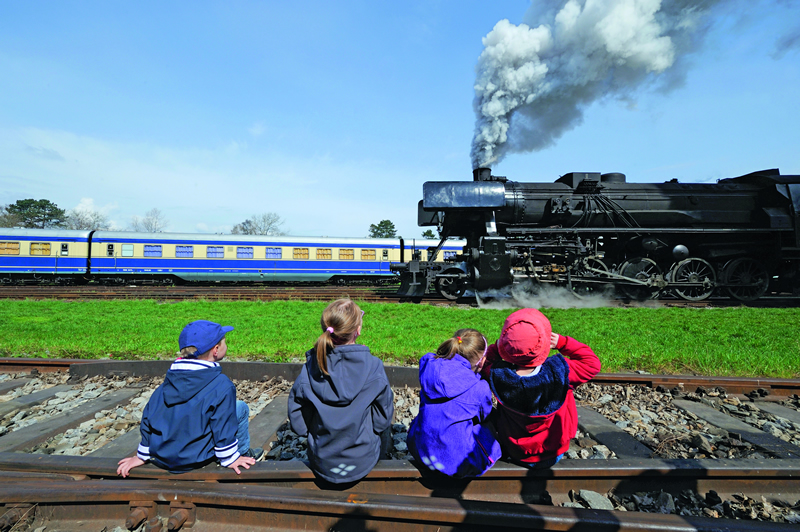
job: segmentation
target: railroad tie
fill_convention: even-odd
[[[763,401],[758,401],[754,404],[761,410],[767,412],[775,416],[784,418],[800,426],[800,413],[796,410],[790,409],[773,402]]]
[[[134,395],[139,393],[140,389],[121,389],[94,399],[82,405],[51,418],[46,421],[28,426],[7,434],[0,438],[0,452],[7,452],[28,449],[42,442],[55,435],[77,426],[81,423],[92,418],[99,411],[113,408],[127,401]],[[72,389],[72,386],[66,386],[66,389]],[[53,390],[58,387],[47,389],[47,391]]]
[[[718,427],[740,435],[741,439],[759,447],[765,451],[779,458],[788,459],[800,459],[800,447],[793,445],[750,425],[745,423],[704,404],[685,400],[673,400],[673,404],[688,412],[693,414]]]
[[[20,379],[14,379],[6,381],[0,384],[0,395],[3,395],[15,389],[23,386],[32,381],[32,379],[26,378]]]
[[[72,390],[74,386],[65,384],[44,389],[0,404],[0,419],[15,410],[22,410],[45,402],[55,397],[58,392],[66,392]]]
[[[654,452],[617,426],[600,413],[585,407],[578,407],[578,423],[581,430],[588,433],[593,439],[606,446],[620,458],[651,458]]]
[[[288,394],[282,394],[273,398],[273,400],[263,408],[261,412],[251,420],[249,427],[251,439],[254,447],[263,448],[269,452],[269,443],[277,440],[277,432],[281,425],[287,420],[288,402]]]

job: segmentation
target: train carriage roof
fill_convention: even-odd
[[[43,229],[21,228],[0,228],[0,239],[12,239],[16,238],[37,239],[49,239],[47,238],[61,239],[88,240],[91,231],[58,229]]]
[[[375,238],[331,237],[242,235],[185,233],[142,233],[122,231],[96,231],[93,236],[93,242],[140,242],[172,244],[219,245],[299,246],[318,247],[341,247],[345,246],[385,248],[400,248],[400,237],[391,239]],[[429,240],[421,239],[405,239],[405,247],[413,247],[424,248],[438,245],[439,240]],[[454,241],[446,243],[446,247],[463,246],[463,242]]]

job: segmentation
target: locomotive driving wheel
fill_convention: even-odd
[[[757,299],[764,295],[768,288],[769,282],[769,275],[766,269],[759,261],[749,258],[740,258],[732,261],[725,265],[722,274],[723,283],[726,285],[726,289],[732,298],[742,301],[752,301]]]
[[[713,293],[716,283],[716,276],[713,266],[703,259],[697,258],[689,258],[677,263],[672,270],[670,278],[672,282],[681,283],[691,283],[696,284],[700,282],[701,286],[683,287],[678,287],[674,288],[675,293],[680,297],[689,301],[698,301],[706,299]]]
[[[462,278],[464,272],[456,268],[451,268],[444,271],[443,274],[449,277],[438,277],[435,282],[435,286],[438,293],[447,300],[455,301],[464,295],[466,286],[464,281]]]
[[[623,294],[632,299],[640,301],[653,298],[658,294],[660,288],[656,283],[658,277],[661,277],[661,270],[657,264],[651,259],[642,257],[629,260],[620,267],[620,275],[639,281],[652,283],[647,285],[641,284],[621,285],[620,288]]]
[[[609,272],[609,269],[602,260],[596,257],[589,257],[577,260],[570,270],[570,276],[569,280],[570,288],[577,298],[584,298],[592,296],[602,296],[609,295],[613,288],[612,284],[603,281],[603,274],[600,272]]]

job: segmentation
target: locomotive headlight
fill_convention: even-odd
[[[689,256],[689,251],[687,247],[683,245],[677,245],[673,248],[672,253],[676,260],[683,260]]]

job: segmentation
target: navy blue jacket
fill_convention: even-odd
[[[222,373],[219,363],[192,359],[179,359],[172,364],[162,384],[154,392],[144,410],[140,427],[141,439],[137,452],[139,458],[174,472],[182,472],[206,465],[216,458],[222,466],[227,467],[239,458],[237,433],[238,423],[236,415],[236,389],[231,380]]]
[[[352,344],[336,346],[327,356],[328,375],[324,375],[317,365],[315,348],[306,353],[307,359],[290,392],[288,414],[293,431],[302,436],[307,436],[309,461],[312,469],[317,475],[332,483],[343,483],[359,480],[368,474],[380,458],[380,433],[390,428],[394,411],[393,394],[381,360],[371,355],[367,346]]]

